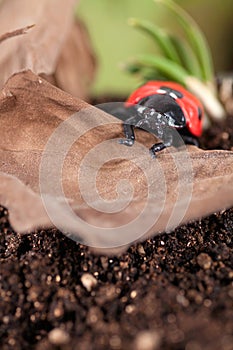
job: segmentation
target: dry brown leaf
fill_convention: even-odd
[[[137,134],[137,143],[131,148],[120,145],[116,139],[122,136],[122,126],[119,120],[56,88],[30,71],[26,71],[12,76],[0,93],[0,126],[1,130],[0,149],[0,203],[9,209],[11,223],[17,231],[24,232],[41,227],[49,227],[53,224],[77,240],[98,248],[126,246],[132,242],[148,235],[153,235],[166,230],[168,231],[181,224],[207,215],[218,210],[233,206],[233,151],[202,151],[193,146],[189,146],[186,151],[178,151],[172,148],[161,152],[156,159],[151,159],[147,148],[154,142],[154,136],[139,130]]]
[[[76,20],[62,48],[57,64],[56,70],[54,75],[56,83],[56,85],[65,91],[70,93],[82,99],[86,100],[90,91],[90,87],[93,83],[96,71],[96,60],[87,30],[85,26],[80,20]]]
[[[87,98],[90,85],[94,77],[95,65],[93,52],[90,46],[88,35],[75,21],[74,16],[74,5],[79,1],[71,0],[43,0],[35,2],[28,0],[4,0],[0,5],[0,34],[4,34],[35,23],[35,27],[25,35],[16,37],[1,43],[0,50],[0,87],[2,87],[8,78],[13,74],[26,69],[31,69],[35,74],[41,75],[61,88],[68,91],[73,94],[82,98]]]

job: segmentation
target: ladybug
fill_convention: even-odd
[[[124,131],[126,139],[120,140],[120,143],[131,147],[135,142],[134,128],[142,128],[154,134],[164,142],[155,143],[150,149],[152,156],[163,149],[172,145],[179,146],[179,138],[174,137],[175,133],[171,131],[176,129],[183,140],[186,144],[192,144],[198,146],[198,138],[202,132],[202,121],[204,113],[203,108],[199,100],[179,84],[167,81],[149,81],[131,94],[125,103],[125,110],[129,117],[124,122]]]
[[[143,129],[153,134],[162,141],[153,145],[150,149],[151,157],[155,157],[157,153],[167,147],[172,146],[179,147],[184,143],[198,146],[198,138],[202,132],[202,121],[204,113],[202,105],[197,98],[180,85],[174,82],[164,81],[150,81],[145,84],[134,91],[129,97],[123,106],[110,110],[104,110],[122,120],[125,138],[119,141],[122,145],[133,146],[135,139],[134,128],[138,128]],[[178,132],[181,137],[177,137],[177,130]]]

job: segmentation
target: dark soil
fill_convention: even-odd
[[[85,247],[70,240],[56,230],[42,231],[21,236],[13,231],[9,224],[7,212],[3,207],[0,212],[0,226],[1,230],[0,251],[0,349],[35,349],[39,350],[72,349],[125,349],[150,350],[154,349],[217,350],[233,350],[233,209],[217,213],[197,222],[179,228],[170,234],[161,235],[129,248],[127,252],[118,257],[95,256]],[[216,125],[203,135],[201,142],[202,148],[233,149],[233,118],[228,118],[224,124]],[[85,273],[91,274],[94,279],[86,286],[89,276]]]

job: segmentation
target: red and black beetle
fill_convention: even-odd
[[[144,85],[140,87],[131,94],[126,102],[126,106],[134,105],[136,104],[141,105],[145,105],[149,107],[154,108],[157,112],[166,113],[171,113],[176,111],[177,110],[177,114],[174,115],[179,121],[181,117],[180,113],[184,116],[186,123],[186,127],[192,136],[198,137],[201,136],[202,130],[202,123],[203,109],[201,104],[197,98],[180,85],[174,82],[150,81]],[[168,97],[170,101],[165,101],[165,97]],[[179,106],[177,109],[177,104]]]
[[[141,128],[154,134],[162,141],[153,145],[150,149],[152,156],[166,147],[173,146],[178,147],[182,140],[187,144],[193,144],[198,146],[198,138],[202,132],[203,107],[197,98],[180,85],[176,83],[167,81],[150,81],[145,84],[133,92],[129,97],[122,108],[108,112],[118,117],[124,121],[123,128],[124,126],[125,139],[120,140],[120,143],[129,146],[133,146],[135,139],[134,128]],[[176,129],[181,137],[177,137]]]

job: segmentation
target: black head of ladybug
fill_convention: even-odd
[[[175,99],[168,94],[155,94],[146,97],[140,100],[137,105],[142,106],[153,109],[158,113],[160,113],[165,117],[167,121],[167,125],[168,125],[175,128],[181,128],[185,127],[186,123],[186,120],[183,112],[181,108],[177,103]]]

